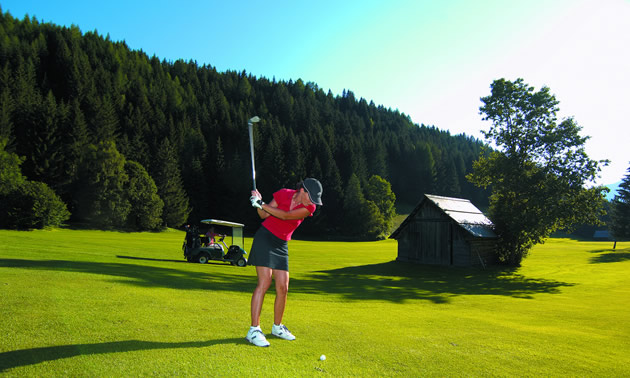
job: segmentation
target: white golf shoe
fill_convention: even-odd
[[[274,324],[272,327],[272,335],[283,339],[286,340],[292,341],[296,339],[296,338],[283,324],[277,325]]]
[[[255,345],[256,346],[263,347],[267,347],[271,344],[266,340],[266,338],[260,327],[251,327],[246,336],[246,340]]]

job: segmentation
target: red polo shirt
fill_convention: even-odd
[[[302,222],[304,219],[288,220],[282,220],[271,215],[263,221],[262,225],[274,235],[282,240],[289,241],[293,233]],[[277,204],[279,209],[289,212],[292,199],[293,195],[298,191],[290,189],[281,189],[273,194],[273,197]],[[307,208],[311,217],[316,209],[316,205],[313,204],[307,207],[300,203],[294,208]]]

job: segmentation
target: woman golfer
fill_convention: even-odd
[[[253,191],[250,199],[253,207],[257,208],[258,215],[263,219],[262,225],[256,233],[250,251],[248,264],[256,266],[258,282],[252,296],[251,305],[251,327],[247,334],[246,339],[251,343],[257,346],[268,347],[269,343],[260,327],[260,316],[265,294],[270,286],[273,277],[275,281],[276,295],[274,306],[274,324],[272,328],[272,335],[287,340],[295,340],[295,336],[282,324],[282,320],[287,298],[289,283],[288,258],[288,243],[293,233],[305,218],[313,215],[317,205],[321,205],[322,186],[320,182],[313,178],[308,178],[298,184],[296,189],[281,189],[273,194],[273,200],[268,204],[262,203],[262,196],[257,190]]]

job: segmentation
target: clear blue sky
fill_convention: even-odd
[[[125,40],[129,47],[172,61],[182,59],[211,65],[220,70],[244,70],[258,77],[311,81],[337,95],[349,88],[357,96],[405,113],[415,122],[481,138],[480,130],[490,127],[479,115],[480,97],[488,95],[491,81],[503,77],[511,81],[519,77],[537,89],[546,84],[560,102],[560,117],[572,116],[591,139],[586,143],[590,158],[612,160],[611,165],[603,170],[599,184],[610,184],[621,180],[630,164],[630,0],[484,0],[294,1],[258,1],[194,0],[178,2],[158,0],[146,1],[67,1],[0,0],[3,11],[21,19],[27,14],[41,21],[68,26],[74,23],[84,32],[96,30],[114,40]]]

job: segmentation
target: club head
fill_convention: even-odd
[[[249,118],[248,124],[252,124],[260,121],[260,118],[257,116],[255,116],[250,119]]]

